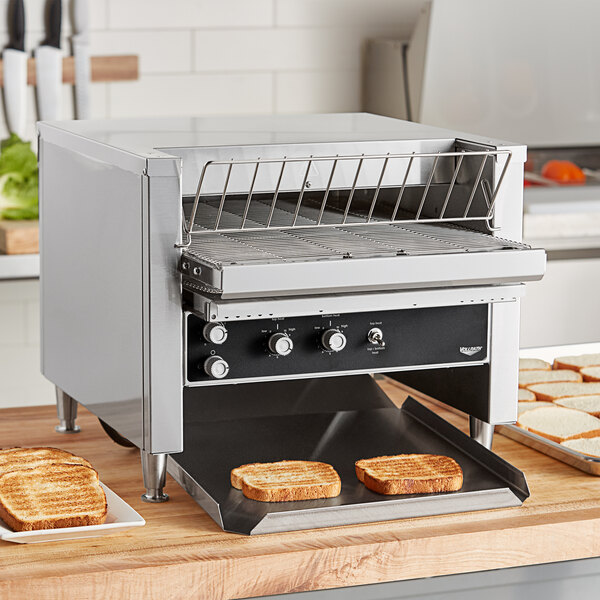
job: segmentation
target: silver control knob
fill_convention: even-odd
[[[368,332],[367,337],[368,341],[372,344],[378,345],[381,349],[385,347],[385,342],[383,339],[383,333],[380,328],[374,327]]]
[[[324,348],[329,351],[338,352],[344,349],[346,345],[347,341],[346,336],[342,332],[337,329],[329,329],[324,332],[321,337],[321,343]]]
[[[228,334],[227,330],[223,324],[217,323],[207,323],[203,329],[203,335],[206,341],[211,343],[218,344],[222,344],[226,341]]]
[[[217,379],[221,379],[227,376],[229,369],[229,365],[224,359],[219,356],[211,356],[205,360],[204,365],[204,369],[207,375],[212,378]]]
[[[293,348],[293,342],[291,338],[285,333],[278,332],[271,335],[268,341],[268,345],[269,351],[273,354],[281,356],[287,356],[292,352]]]

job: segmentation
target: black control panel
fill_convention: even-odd
[[[254,378],[304,374],[345,372],[357,370],[375,370],[484,361],[487,357],[488,304],[354,313],[209,323],[192,314],[187,314],[187,378],[189,382]]]

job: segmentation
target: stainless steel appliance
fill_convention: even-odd
[[[77,401],[141,450],[147,501],[162,501],[166,468],[223,528],[248,534],[518,504],[529,494],[522,474],[489,451],[494,424],[516,420],[519,301],[526,282],[542,277],[546,254],[521,243],[524,147],[372,115],[331,115],[40,123],[42,371],[57,387],[61,431],[74,431]],[[354,477],[354,459],[402,451],[436,451],[457,457],[465,472],[465,485],[460,493],[422,497],[386,498],[368,491]],[[296,457],[330,461],[341,474],[344,489],[338,499],[272,504],[249,501],[229,485],[229,469],[243,463]],[[387,373],[470,414],[475,442],[412,400],[397,410],[373,383],[371,373]]]

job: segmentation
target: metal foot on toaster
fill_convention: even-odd
[[[80,428],[75,422],[77,415],[77,401],[56,386],[57,413],[60,424],[55,427],[55,431],[62,433],[76,433],[80,432]]]
[[[144,483],[146,489],[146,493],[142,494],[141,498],[144,502],[155,503],[165,502],[169,499],[168,495],[163,492],[166,478],[166,466],[167,454],[152,454],[140,449]]]
[[[494,426],[471,415],[469,416],[470,436],[485,447],[491,450],[494,431]]]

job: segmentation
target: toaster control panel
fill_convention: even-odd
[[[398,370],[404,368],[463,363],[477,363],[487,360],[488,304],[419,308],[387,311],[230,321],[223,323],[208,323],[192,313],[186,314],[186,376],[189,384],[222,380],[249,380],[262,378],[314,374],[330,374],[338,372]]]

